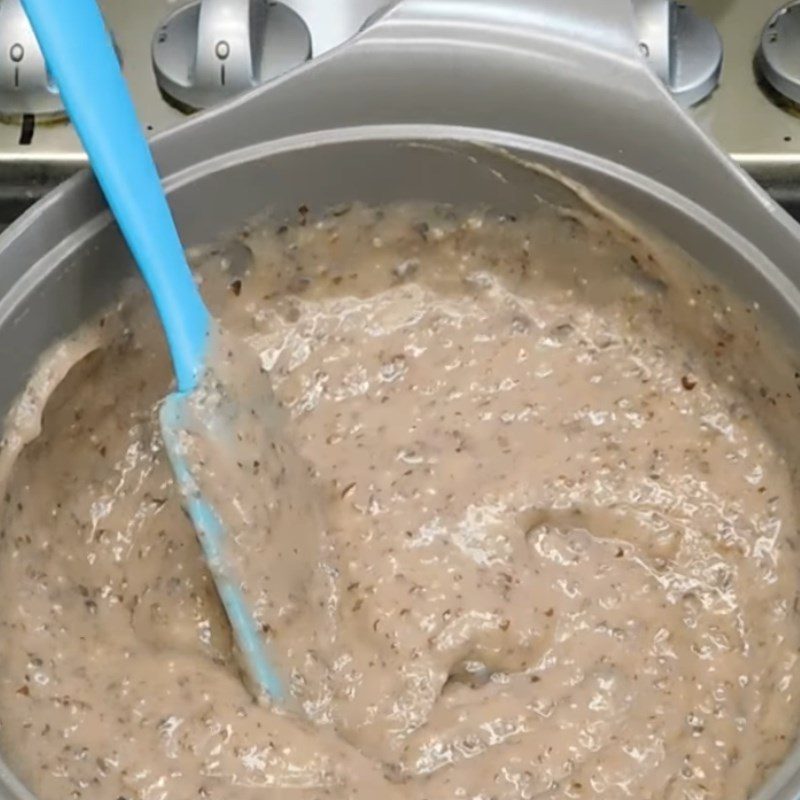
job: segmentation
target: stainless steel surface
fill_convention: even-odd
[[[3,0],[0,4],[0,116],[19,117],[25,114],[35,114],[50,117],[63,113],[63,106],[56,88],[50,78],[41,52],[30,24],[19,0]]]
[[[151,47],[154,34],[169,13],[187,4],[184,0],[99,0],[123,64],[123,69],[140,113],[140,118],[148,133],[154,134],[168,130],[186,120],[187,114],[166,101],[159,90],[152,66]],[[20,120],[0,121],[0,165],[4,165],[23,183],[31,171],[50,168],[55,172],[66,168],[74,170],[85,164],[85,155],[70,125],[66,121],[41,124],[38,116],[28,136]],[[310,32],[314,55],[325,53],[351,38],[371,15],[388,4],[389,0],[283,0],[286,6],[294,10],[304,21]],[[0,0],[1,5],[19,0]]]
[[[800,103],[800,0],[795,0],[776,12],[767,23],[762,33],[758,58],[758,67],[769,85],[782,96],[795,103]]]
[[[311,57],[311,39],[308,29],[300,16],[285,5],[267,0],[200,0],[171,13],[156,31],[153,40],[153,66],[160,89],[171,99],[186,107],[197,109],[206,108],[259,85],[300,65]]]
[[[714,22],[723,40],[725,55],[719,87],[709,99],[695,108],[692,114],[697,123],[716,140],[721,147],[763,184],[772,187],[797,183],[800,179],[800,116],[793,110],[781,106],[776,97],[764,88],[754,64],[763,28],[773,13],[784,4],[781,0],[692,0],[693,7]]]
[[[687,6],[674,0],[632,0],[639,28],[639,48],[643,57],[681,105],[688,108],[704,99],[717,87],[723,56],[722,42],[712,23],[699,15]]]

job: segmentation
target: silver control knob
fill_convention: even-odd
[[[65,114],[57,89],[49,76],[43,56],[20,0],[0,0],[0,115],[13,117],[31,114],[46,116],[60,116]]]
[[[695,105],[710,95],[718,85],[723,59],[723,48],[721,39],[712,22],[699,16],[685,4],[671,0],[633,0],[639,28],[639,47],[642,54],[678,102],[685,107]]]
[[[152,57],[158,85],[167,98],[188,109],[203,109],[270,80],[305,62],[311,56],[311,41],[308,29],[300,16],[285,5],[271,0],[200,0],[174,11],[155,32],[152,49]]]
[[[762,33],[758,57],[758,65],[763,76],[769,85],[782,96],[800,105],[800,1],[794,0],[775,12],[766,25]]]

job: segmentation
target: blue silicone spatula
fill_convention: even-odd
[[[281,682],[270,662],[254,618],[225,555],[226,530],[213,506],[201,495],[179,442],[187,399],[196,388],[205,371],[212,320],[190,272],[153,159],[139,123],[112,44],[95,0],[23,0],[23,4],[69,115],[88,155],[95,175],[151,293],[165,332],[177,380],[177,392],[167,397],[161,409],[161,424],[166,450],[234,632],[243,662],[257,691],[279,702],[284,698]]]

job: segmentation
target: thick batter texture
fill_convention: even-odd
[[[753,310],[736,304],[693,267],[665,260],[640,239],[593,212],[570,213],[546,207],[522,218],[410,204],[389,208],[341,207],[315,221],[304,207],[292,224],[255,227],[224,247],[195,254],[204,294],[226,328],[256,349],[286,412],[286,436],[307,466],[307,489],[279,493],[254,443],[244,443],[235,464],[213,476],[213,491],[240,515],[232,552],[271,653],[292,693],[286,710],[255,704],[243,682],[225,618],[161,449],[157,403],[169,390],[169,364],[146,299],[130,299],[50,359],[50,375],[81,348],[93,351],[73,367],[45,406],[41,434],[21,451],[7,480],[0,542],[0,748],[17,775],[44,800],[314,799],[501,800],[542,799],[743,800],[788,752],[799,725],[797,490],[795,465],[766,428],[798,405],[797,395],[748,380],[740,367],[757,354]],[[40,386],[23,399],[7,427],[4,458],[13,453],[46,391]],[[263,473],[263,497],[251,495]]]

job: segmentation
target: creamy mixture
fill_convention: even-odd
[[[256,349],[286,412],[286,435],[310,469],[307,489],[276,495],[266,476],[260,498],[247,489],[271,469],[250,441],[209,486],[240,515],[232,551],[270,651],[292,695],[286,710],[255,704],[242,680],[228,625],[161,448],[157,405],[170,388],[170,366],[146,298],[131,298],[51,357],[47,370],[87,349],[47,402],[40,435],[20,452],[6,484],[0,541],[0,750],[21,779],[44,800],[314,799],[503,800],[594,798],[649,800],[743,800],[790,749],[800,721],[796,467],[768,431],[768,423],[797,410],[797,394],[753,381],[741,365],[765,365],[753,310],[735,303],[703,276],[595,213],[542,209],[521,218],[410,204],[386,208],[341,207],[315,221],[303,208],[296,223],[255,227],[221,249],[195,254],[204,294],[225,327]],[[41,386],[24,398],[7,425],[4,457],[9,463],[21,425],[35,415]]]

